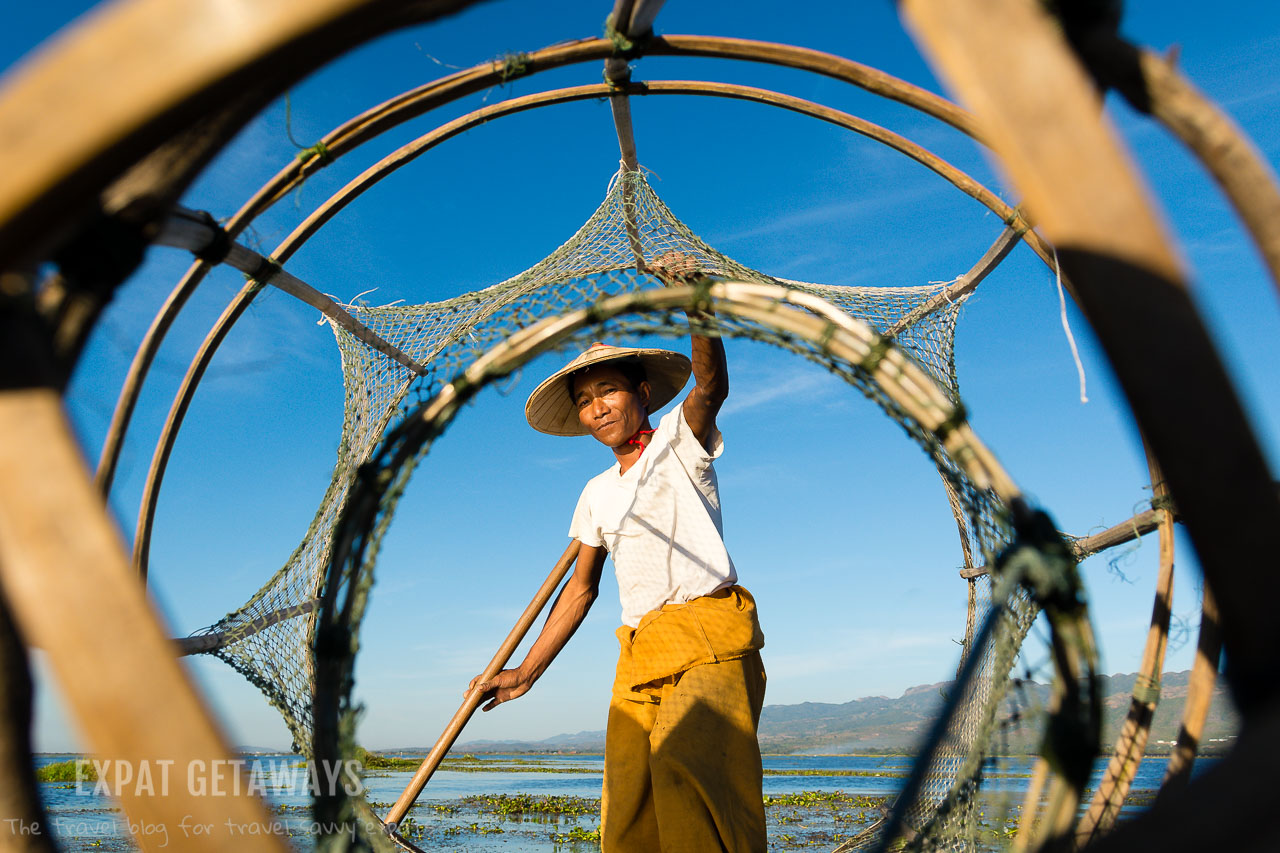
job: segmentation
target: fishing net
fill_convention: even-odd
[[[543,320],[670,283],[649,270],[672,252],[688,258],[705,279],[773,285],[827,302],[879,333],[871,357],[855,360],[833,353],[821,338],[782,329],[766,317],[729,314],[702,321],[708,333],[767,342],[824,366],[874,401],[926,450],[941,474],[959,526],[966,563],[978,554],[991,566],[1011,538],[1006,510],[990,489],[974,485],[956,451],[872,379],[886,351],[896,347],[921,368],[962,422],[953,358],[954,328],[964,297],[950,299],[945,282],[911,287],[848,287],[776,279],[735,262],[704,243],[672,215],[639,172],[622,171],[611,182],[602,205],[569,241],[530,269],[497,285],[439,302],[416,305],[345,305],[350,314],[418,365],[415,369],[391,359],[333,325],[344,369],[346,400],[342,438],[331,482],[304,539],[281,569],[243,606],[199,633],[214,653],[257,685],[284,717],[299,751],[314,758],[313,689],[317,679],[312,651],[322,593],[348,596],[339,619],[352,655],[379,542],[406,481],[437,433],[412,433],[422,406],[488,351]],[[933,849],[965,849],[973,843],[972,795],[982,758],[998,727],[998,711],[1016,653],[1037,609],[1027,594],[1011,588],[993,611],[991,580],[971,581],[971,612],[964,656],[972,659],[968,679],[956,685],[948,721],[929,757],[922,786],[906,810],[905,822],[916,846]],[[606,317],[556,341],[555,348],[573,351],[602,336],[620,342],[639,336],[687,334],[690,322],[681,311],[639,311]],[[335,556],[334,535],[358,481],[376,497],[365,528],[347,536]],[[350,747],[353,722],[325,732]],[[881,838],[873,830],[842,849],[869,846]],[[979,642],[972,625],[991,622]]]

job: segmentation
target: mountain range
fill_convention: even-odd
[[[880,752],[909,753],[915,750],[942,706],[951,682],[911,687],[898,698],[868,697],[841,703],[805,703],[764,707],[758,732],[763,752],[790,754],[838,754]],[[1152,724],[1147,753],[1167,753],[1177,736],[1188,689],[1189,671],[1164,674],[1160,701]],[[473,741],[455,746],[452,752],[601,752],[604,747],[604,731],[586,731],[534,741]],[[1129,709],[1136,673],[1102,676],[1099,680],[1104,715],[1101,752],[1110,752]],[[1221,680],[1216,688],[1203,736],[1202,754],[1222,750],[1238,729],[1238,719]],[[1049,697],[1048,685],[1024,681],[1011,689],[1003,716],[1008,717],[1014,710],[1042,707]],[[1039,734],[1032,727],[1007,727],[998,742],[998,751],[1014,754],[1036,751]]]

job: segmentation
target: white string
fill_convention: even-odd
[[[1086,391],[1086,378],[1082,362],[1079,355],[1077,346],[1069,324],[1064,290],[1062,284],[1060,268],[1055,247],[1054,252],[1054,263],[1057,288],[1060,302],[1061,322],[1068,340],[1079,378],[1080,386],[1080,400],[1083,405],[1088,402]]]

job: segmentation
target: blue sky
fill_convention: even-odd
[[[965,592],[955,532],[936,473],[919,450],[879,410],[835,379],[763,345],[729,344],[733,393],[720,419],[727,447],[720,469],[727,541],[743,582],[757,595],[767,638],[768,703],[841,702],[949,678],[963,633]],[[582,482],[609,464],[608,452],[590,442],[537,435],[523,423],[523,398],[560,357],[533,363],[504,395],[491,390],[464,411],[416,474],[385,546],[364,637],[356,690],[366,705],[360,739],[373,748],[429,744],[565,545],[565,531]],[[917,164],[851,133],[758,104],[671,97],[634,100],[637,146],[657,192],[698,235],[733,258],[776,276],[837,284],[901,286],[951,279],[967,270],[1001,231],[996,217]],[[247,599],[287,557],[304,533],[332,472],[342,417],[341,373],[333,338],[312,309],[268,288],[224,344],[190,410],[162,491],[152,554],[152,593],[176,635],[206,626]],[[376,286],[371,303],[435,300],[497,282],[531,265],[566,240],[599,204],[619,156],[606,103],[590,102],[542,109],[489,124],[442,145],[362,197],[296,255],[289,269],[342,301]],[[1050,271],[1021,246],[964,306],[957,335],[957,371],[973,424],[1012,475],[1070,533],[1082,535],[1124,520],[1149,496],[1141,453],[1131,421],[1083,317],[1068,309],[1088,380],[1089,403],[1082,405]],[[1275,289],[1209,178],[1161,130],[1113,99],[1108,110],[1143,169],[1192,272],[1195,291],[1275,468],[1280,460],[1280,320]],[[599,32],[609,2],[493,2],[358,48],[291,91],[292,135],[306,145],[353,114],[456,67]],[[1272,2],[1241,2],[1230,16],[1182,1],[1130,3],[1123,31],[1158,50],[1179,44],[1183,69],[1245,128],[1273,167],[1280,159],[1280,12]],[[657,19],[659,33],[710,33],[789,42],[845,55],[941,92],[888,3],[777,3],[672,2]],[[606,577],[602,596],[569,648],[529,695],[473,722],[463,739],[543,736],[603,727],[618,614],[616,585]],[[181,252],[157,248],[104,314],[68,392],[68,406],[89,458],[95,461],[127,364],[150,319],[189,261]],[[636,79],[719,79],[771,88],[856,113],[926,145],[1015,201],[976,146],[942,124],[833,81],[766,66],[655,57],[636,63]],[[165,412],[197,344],[243,279],[224,270],[209,276],[167,339],[140,403],[110,503],[124,530],[132,533],[148,461]],[[1136,670],[1149,617],[1156,553],[1154,539],[1122,554],[1096,557],[1082,566],[1109,673]],[[598,66],[562,69],[477,95],[399,128],[326,169],[257,222],[256,237],[271,248],[317,203],[383,154],[452,117],[512,95],[599,80]],[[281,99],[250,124],[186,195],[185,204],[226,216],[293,155]],[[191,667],[236,742],[285,746],[289,736],[261,696],[221,662],[197,658]],[[0,33],[2,68],[83,10],[80,2],[27,4]],[[80,741],[44,677],[39,702],[38,749],[73,749]],[[1182,540],[1174,612],[1194,624],[1198,597],[1195,558]],[[1170,653],[1168,669],[1189,668],[1193,639]]]

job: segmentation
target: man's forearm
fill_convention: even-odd
[[[710,401],[722,402],[728,395],[728,377],[727,362],[723,342],[720,337],[712,337],[695,332],[690,335],[692,368],[696,386],[706,397]],[[691,311],[690,320],[694,319]]]
[[[532,683],[538,679],[564,647],[583,621],[599,592],[583,584],[575,583],[572,578],[557,598],[540,634],[519,668]]]

